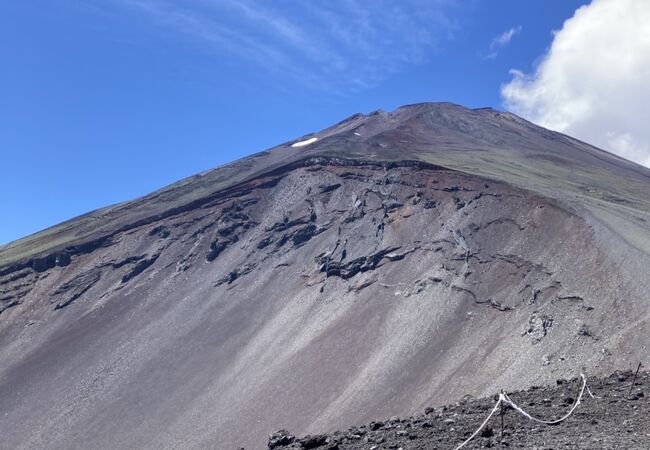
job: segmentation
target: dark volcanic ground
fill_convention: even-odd
[[[650,389],[650,373],[640,373],[632,390],[633,371],[616,372],[605,379],[589,378],[588,385],[594,397],[585,392],[579,405],[568,419],[556,425],[539,424],[528,419],[509,406],[504,408],[504,430],[501,436],[501,418],[499,413],[495,414],[475,439],[466,444],[463,449],[496,448],[563,449],[650,449],[650,402],[648,396]],[[271,435],[268,447],[278,449],[376,450],[391,449],[423,449],[431,450],[455,449],[476,431],[495,406],[497,395],[492,398],[476,399],[469,397],[458,403],[440,408],[427,408],[422,415],[376,422],[327,435],[317,435],[295,438],[288,432],[282,431]],[[508,395],[516,404],[533,416],[550,422],[564,416],[571,408],[579,393],[582,382],[578,377],[571,380],[558,379],[555,386],[534,387]]]

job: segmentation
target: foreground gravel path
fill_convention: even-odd
[[[478,436],[462,449],[495,448],[557,449],[650,449],[650,373],[640,372],[630,395],[634,372],[616,372],[605,379],[588,378],[588,385],[595,397],[585,394],[574,413],[562,423],[549,426],[529,420],[510,407],[504,408],[504,430],[501,436],[501,416],[496,413]],[[273,434],[269,441],[269,448],[284,449],[304,449],[313,448],[333,450],[432,449],[455,449],[476,430],[492,410],[498,398],[472,399],[438,409],[428,408],[420,417],[396,418],[330,434],[297,438],[284,431]],[[546,420],[555,420],[570,411],[583,382],[577,378],[572,380],[558,380],[554,386],[531,388],[527,390],[508,394],[512,400],[531,415]]]

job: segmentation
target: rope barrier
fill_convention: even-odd
[[[588,394],[589,394],[591,398],[600,398],[602,397],[595,396],[591,391],[587,385],[586,388]]]
[[[466,440],[454,450],[458,450],[465,446],[469,442],[482,430],[489,420],[494,414],[498,409],[501,403],[506,400],[504,394],[499,394],[499,398],[491,412],[478,429]]]
[[[511,400],[507,394],[501,393],[492,411],[480,426],[471,436],[458,446],[455,450],[459,450],[478,435],[478,434],[485,426],[497,410],[501,403],[506,403],[513,407],[513,409],[529,419],[547,425],[555,425],[562,422],[572,415],[576,408],[580,404],[585,391],[585,389],[592,398],[596,398],[591,392],[587,385],[585,374],[580,373],[583,383],[579,395],[576,401],[570,411],[559,419],[551,421],[547,421],[540,419],[534,417],[522,409]]]
[[[582,397],[585,391],[586,385],[586,378],[582,373],[581,375],[583,382],[580,393],[578,398],[569,412],[559,419],[551,421],[547,421],[536,418],[532,416],[526,412],[518,406],[505,394],[505,401],[512,406],[515,410],[519,412],[523,415],[531,420],[535,421],[539,423],[550,425],[554,425],[560,423],[568,418],[574,411],[581,402]]]

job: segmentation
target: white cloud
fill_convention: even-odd
[[[511,70],[512,80],[501,88],[502,98],[507,109],[543,126],[569,134],[639,163],[650,167],[650,31],[650,0],[594,0],[591,4],[578,9],[554,35],[553,42],[532,75],[516,70]]]
[[[444,40],[449,38],[457,26],[447,13],[456,6],[457,0],[406,0],[398,2],[379,0],[368,2],[361,0],[313,0],[302,2],[279,0],[272,2],[253,2],[249,0],[188,0],[172,2],[165,0],[114,0],[144,14],[156,24],[199,41],[231,58],[258,66],[268,73],[290,78],[310,87],[331,90],[363,88],[376,85],[384,78],[408,65],[419,63]]]
[[[497,37],[493,39],[491,44],[491,48],[496,48],[501,47],[509,43],[513,37],[521,32],[523,26],[517,26],[519,27],[514,27],[506,31]]]
[[[490,44],[489,49],[489,53],[483,56],[484,59],[492,59],[496,57],[501,48],[509,44],[513,37],[522,32],[522,26],[517,26],[505,31],[499,35],[493,38]]]

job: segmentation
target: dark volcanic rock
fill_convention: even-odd
[[[510,407],[504,408],[502,433],[500,415],[496,414],[473,440],[469,441],[462,449],[478,449],[487,447],[599,449],[620,448],[640,450],[650,448],[650,423],[646,420],[650,412],[650,401],[644,399],[640,404],[637,399],[643,399],[642,389],[650,388],[650,375],[646,372],[639,375],[635,386],[636,394],[628,395],[630,383],[615,374],[603,379],[589,378],[588,385],[593,394],[593,399],[586,393],[572,416],[557,425],[543,425],[530,420]],[[396,425],[392,427],[376,427],[371,422],[366,439],[348,439],[350,434],[355,435],[357,428],[319,436],[319,442],[337,442],[340,450],[383,449],[410,449],[431,450],[455,449],[476,431],[491,411],[495,401],[491,398],[477,400],[467,405],[448,405],[423,427],[422,417],[409,417],[392,421]],[[582,383],[579,379],[574,379],[559,386],[538,388],[508,394],[513,401],[534,417],[551,421],[563,416],[569,411]],[[310,436],[294,440],[299,443],[309,440]],[[547,398],[551,402],[550,407],[542,406]]]
[[[327,436],[323,435],[316,435],[312,436],[307,436],[297,441],[303,449],[313,449],[321,447],[326,445],[327,441]]]
[[[375,269],[379,265],[381,261],[391,253],[401,247],[392,247],[384,249],[370,255],[359,257],[345,263],[333,261],[326,257],[319,257],[316,260],[320,267],[321,272],[325,272],[329,276],[334,276],[346,279],[353,277],[359,273]]]
[[[77,276],[63,284],[52,294],[55,299],[52,301],[56,303],[55,309],[61,309],[73,302],[96,284],[99,280],[101,276],[101,270],[94,268]]]
[[[212,261],[218,257],[233,241],[232,239],[224,240],[216,239],[210,243],[210,249],[205,259],[209,262]]]
[[[160,255],[160,254],[156,253],[150,257],[139,261],[130,269],[128,273],[123,276],[121,282],[126,283],[137,276],[143,272],[152,265],[153,265]]]
[[[268,449],[274,449],[280,447],[285,447],[291,444],[295,441],[295,437],[285,430],[279,430],[279,431],[272,433],[269,438],[268,445]]]

